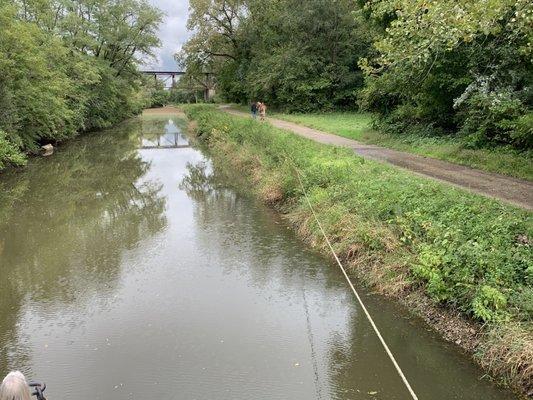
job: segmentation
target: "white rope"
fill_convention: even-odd
[[[300,174],[297,168],[293,165],[294,168],[297,174],[298,180],[308,205],[311,210],[321,232],[325,239],[328,246],[336,261],[343,273],[349,285],[356,297],[359,303],[380,341],[402,380],[409,392],[413,400],[418,400],[417,396],[411,387],[408,381],[397,362],[370,315],[358,293],[352,283],[346,271],[335,252],[313,208],[303,185]]]

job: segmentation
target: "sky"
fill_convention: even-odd
[[[179,51],[190,35],[186,27],[186,23],[188,15],[188,0],[149,0],[150,3],[160,9],[166,14],[160,27],[159,32],[159,37],[161,41],[161,48],[156,49],[156,53],[157,59],[146,63],[145,65],[147,69],[172,70],[176,70],[177,66],[174,60],[174,54]]]

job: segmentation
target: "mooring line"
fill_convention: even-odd
[[[306,322],[308,338],[310,346],[314,377],[315,391],[317,400],[322,400],[322,394],[317,363],[316,358],[316,354],[314,346],[314,339],[311,327],[309,312],[309,308],[307,303],[307,299],[305,293],[305,272],[302,268],[302,292],[304,303],[304,308],[306,316]]]
[[[346,279],[371,325],[385,350],[410,394],[413,400],[418,400],[417,396],[413,390],[404,374],[391,351],[386,343],[368,311],[365,306],[360,296],[351,281],[346,271],[335,252],[320,222],[308,197],[301,179],[301,174],[294,164],[289,160],[296,172],[299,183],[307,203],[329,248]]]

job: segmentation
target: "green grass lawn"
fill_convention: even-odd
[[[412,135],[392,135],[381,133],[371,128],[371,114],[349,112],[336,112],[334,113],[298,114],[270,113],[270,116],[296,123],[366,143],[379,145],[385,147],[443,160],[476,168],[529,180],[533,180],[533,153],[520,153],[508,148],[490,149],[466,149],[459,140],[450,138],[423,137]]]
[[[379,132],[371,128],[372,115],[367,113],[345,112],[307,114],[286,114],[272,111],[268,116],[292,122],[359,141],[363,143],[373,144],[420,155],[434,158],[483,170],[533,181],[533,152],[524,152],[520,153],[512,149],[507,148],[485,149],[469,149],[464,147],[460,140],[451,138],[425,137],[413,135],[392,135]],[[235,109],[248,112],[250,107],[233,105]]]

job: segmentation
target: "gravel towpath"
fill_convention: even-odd
[[[498,199],[525,209],[533,210],[533,182],[479,170],[435,159],[372,145],[364,144],[357,141],[321,131],[283,120],[272,118],[267,118],[268,122],[278,128],[284,129],[320,143],[341,146],[350,148],[357,154],[365,158],[388,163],[407,170],[466,189],[479,194]],[[230,114],[249,117],[247,113],[223,106],[222,109]]]

